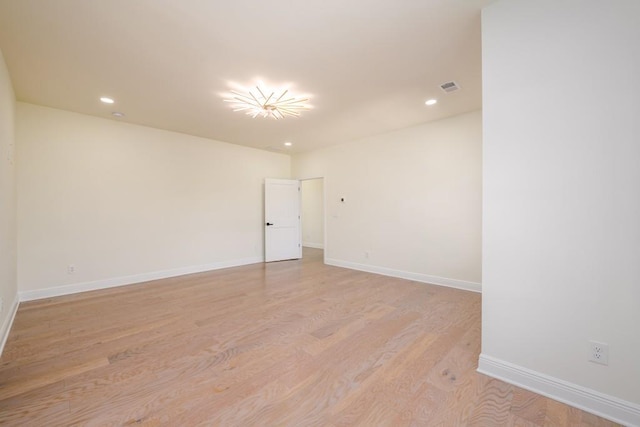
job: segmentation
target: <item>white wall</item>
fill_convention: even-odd
[[[301,183],[302,224],[303,242],[303,246],[324,249],[324,187],[322,178],[303,180]]]
[[[481,112],[474,112],[300,155],[293,156],[293,175],[298,178],[323,176],[326,196],[326,240],[325,256],[328,263],[430,282],[475,289],[480,287],[481,269]]]
[[[290,157],[216,141],[26,104],[18,103],[16,132],[18,164],[18,279],[20,292],[31,298],[220,267],[261,261],[263,256],[263,182],[265,177],[286,178],[290,177]],[[76,272],[69,275],[67,269],[72,263]]]
[[[0,354],[4,345],[13,316],[17,307],[16,251],[16,207],[14,153],[14,129],[15,97],[10,77],[1,50],[0,53],[0,298],[2,302],[0,312]]]
[[[640,3],[636,0],[571,0],[511,0],[496,3],[483,11],[484,174],[483,247],[483,357],[488,360],[485,368],[498,370],[511,363],[515,377],[519,368],[635,404],[640,404],[640,180]],[[587,362],[587,340],[596,340],[610,345],[609,367]],[[640,424],[640,406],[636,406],[635,422]]]

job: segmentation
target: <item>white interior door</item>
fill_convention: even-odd
[[[298,259],[302,257],[301,238],[300,201],[300,184],[298,180],[265,179],[265,262]]]

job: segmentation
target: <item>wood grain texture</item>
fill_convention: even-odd
[[[322,250],[305,249],[304,260],[246,266],[149,282],[136,285],[41,300],[21,304],[0,363],[0,425],[64,426],[72,425],[283,426],[611,426],[615,424],[560,403],[476,373],[480,344],[480,294],[322,265]]]

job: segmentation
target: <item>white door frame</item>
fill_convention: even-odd
[[[323,208],[323,247],[324,245],[323,254],[323,263],[326,264],[327,252],[328,247],[327,230],[327,216],[328,218],[327,209],[327,181],[326,177],[322,176],[314,176],[316,177],[300,178],[299,180],[300,182],[305,181],[317,179],[323,179],[323,196],[322,200]]]

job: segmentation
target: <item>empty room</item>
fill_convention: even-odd
[[[312,0],[308,1],[96,0],[0,0],[0,424],[22,426],[168,425],[175,426],[640,426],[640,160],[640,0]]]

